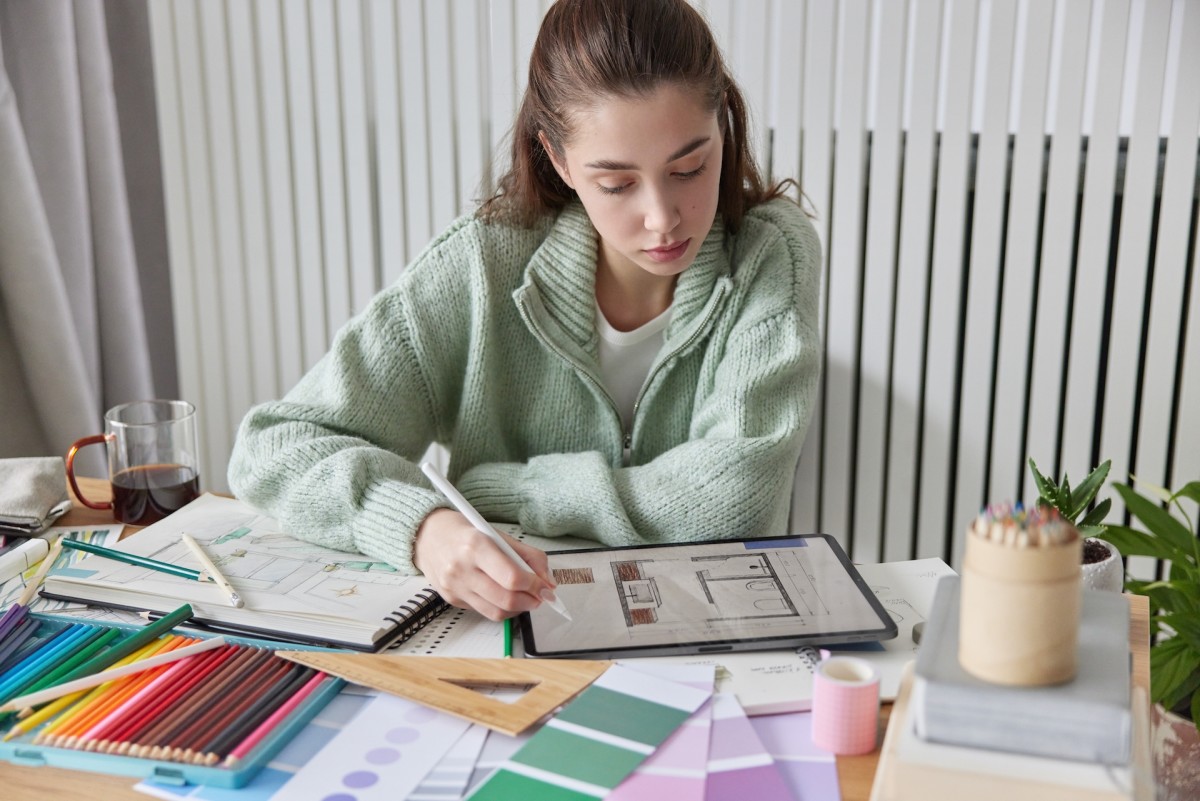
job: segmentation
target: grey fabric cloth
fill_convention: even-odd
[[[130,221],[104,5],[100,0],[0,1],[0,211],[0,419],[23,424],[0,426],[0,457],[65,453],[74,439],[99,432],[102,410],[123,401],[153,397],[148,340]],[[102,475],[105,469],[98,453],[80,455],[80,473]]]
[[[66,489],[64,461],[61,457],[0,458],[0,533],[11,530],[21,534],[36,534],[48,526],[71,507]]]

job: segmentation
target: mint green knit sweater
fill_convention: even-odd
[[[338,333],[330,351],[283,399],[252,408],[240,427],[229,470],[229,483],[236,495],[279,519],[290,533],[330,547],[356,551],[412,572],[412,541],[419,524],[435,508],[449,506],[414,464],[433,441],[450,448],[449,477],[486,518],[514,522],[544,536],[573,534],[617,546],[785,533],[793,474],[818,387],[818,303],[820,248],[815,231],[796,205],[779,199],[750,210],[737,236],[727,236],[719,220],[675,288],[673,317],[634,413],[632,431],[623,433],[617,409],[603,386],[597,358],[594,289],[597,236],[581,205],[571,205],[536,231],[462,218],[428,246],[399,279]],[[630,466],[622,467],[624,439],[629,438]]]

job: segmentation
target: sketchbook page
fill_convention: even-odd
[[[117,544],[124,525],[115,523],[110,525],[86,527],[74,526],[60,526],[52,527],[39,534],[38,538],[51,541],[60,537],[107,547]],[[20,596],[29,581],[37,571],[41,560],[0,585],[0,608],[7,608]],[[37,597],[30,604],[31,611],[59,614],[65,611],[86,609],[83,605]],[[62,572],[80,566],[85,567],[89,554],[68,549],[62,549],[53,566],[54,570]]]
[[[499,658],[504,657],[504,627],[502,623],[492,621],[473,611],[459,608],[451,608],[441,614],[411,638],[386,650],[389,655],[418,655],[456,657]]]
[[[232,608],[218,586],[104,558],[87,559],[86,569],[50,573],[45,591],[70,597],[102,600],[157,608],[191,602],[198,618],[218,620],[233,625],[344,639],[351,635],[369,642],[373,634],[401,622],[398,610],[428,587],[424,578],[401,575],[391,566],[360,554],[335,551],[284,534],[279,523],[237,500],[206,494],[163,520],[118,543],[116,550],[194,569],[201,567],[179,536],[185,532],[194,537],[245,601],[245,608]]]
[[[867,659],[880,675],[880,692],[882,701],[894,700],[898,692],[904,666],[916,657],[918,646],[913,637],[913,626],[928,619],[938,581],[944,576],[957,574],[940,558],[928,558],[918,560],[856,565],[859,572],[897,625],[899,635],[894,639],[873,643],[834,646],[829,649],[832,653],[858,656]]]

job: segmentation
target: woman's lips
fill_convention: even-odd
[[[645,250],[644,252],[653,260],[660,263],[664,263],[673,261],[683,256],[690,242],[690,238],[668,246]]]

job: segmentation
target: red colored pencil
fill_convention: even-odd
[[[225,761],[226,766],[233,766],[244,757],[264,739],[329,676],[322,672],[318,672],[302,687],[238,744],[234,747]]]
[[[136,756],[147,756],[151,754],[152,745],[163,740],[183,719],[201,709],[220,693],[221,688],[237,680],[245,666],[258,658],[259,649],[243,646],[234,646],[233,655],[215,669],[207,672],[189,690],[189,694],[166,709],[161,714],[149,719],[125,736],[118,748],[118,753],[131,753]]]
[[[188,728],[181,732],[168,743],[169,758],[178,760],[187,758],[196,745],[206,740],[220,725],[239,713],[245,698],[258,699],[264,686],[268,686],[280,674],[289,669],[291,663],[273,656],[260,665],[243,681],[238,683],[233,691],[224,696],[221,704],[213,704],[205,715],[195,721]]]
[[[158,716],[176,700],[187,692],[209,672],[231,657],[235,645],[202,654],[195,661],[191,658],[177,663],[182,669],[177,673],[168,672],[126,702],[114,717],[102,722],[97,730],[85,734],[83,738],[91,740],[88,746],[89,750],[102,748],[107,751],[126,738],[129,732],[136,730],[147,720]]]

